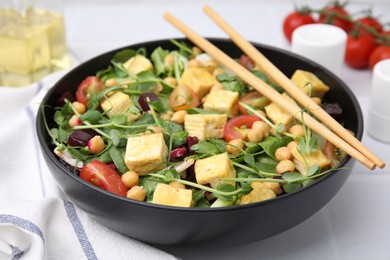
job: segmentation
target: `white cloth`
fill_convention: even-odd
[[[35,116],[42,98],[47,91],[66,71],[61,71],[47,77],[35,84],[21,88],[0,87],[0,185],[0,259],[135,259],[175,259],[177,258],[163,251],[112,231],[93,220],[87,214],[66,198],[62,192],[55,183],[47,167],[41,154],[35,130]]]

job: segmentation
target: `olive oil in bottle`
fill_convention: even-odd
[[[59,69],[70,67],[70,60],[67,54],[64,26],[64,20],[62,14],[47,10],[36,9],[29,5],[23,12],[18,11],[10,7],[0,8],[0,85],[17,86],[24,86],[38,80],[48,74]]]

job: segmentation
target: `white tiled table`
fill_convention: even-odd
[[[288,49],[289,47],[282,34],[281,27],[283,17],[295,7],[293,1],[233,1],[181,1],[177,0],[151,1],[90,0],[88,1],[67,1],[65,7],[67,37],[70,51],[79,61],[83,61],[103,52],[119,47],[144,41],[165,38],[182,37],[183,35],[162,19],[162,15],[166,10],[171,12],[203,36],[222,37],[227,37],[202,11],[203,4],[207,2],[228,20],[244,36],[249,40]],[[330,203],[308,220],[286,232],[269,239],[249,245],[225,248],[199,247],[190,248],[170,247],[159,247],[183,259],[385,259],[390,259],[390,207],[388,201],[390,197],[390,168],[371,172],[363,166],[356,164],[351,175],[346,184]],[[369,102],[371,71],[355,71],[344,67],[340,76],[351,88],[358,98],[365,115]],[[390,145],[378,142],[365,134],[363,142],[384,160],[390,163]],[[375,14],[380,14],[383,21],[390,21],[390,3],[386,1],[375,1],[373,5]],[[351,2],[350,7],[355,9],[368,5],[360,0],[359,3]],[[318,6],[324,2],[313,1],[313,5]],[[311,0],[305,2],[311,4]]]

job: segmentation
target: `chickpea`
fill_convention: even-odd
[[[111,79],[107,79],[104,84],[107,88],[108,87],[114,86],[119,84],[117,80],[113,78],[109,78]]]
[[[164,61],[164,65],[168,66],[172,66],[174,62],[174,58],[172,54],[168,54],[165,58]]]
[[[203,51],[198,47],[196,46],[195,45],[192,49],[196,55],[202,54]]]
[[[258,142],[262,141],[264,137],[264,136],[263,132],[258,130],[259,129],[252,129],[254,128],[250,129],[247,136],[249,141],[257,143]]]
[[[177,181],[173,181],[169,183],[169,186],[171,186],[177,189],[185,189],[185,185]]]
[[[262,132],[264,137],[265,137],[269,136],[271,128],[270,127],[266,122],[262,121],[257,121],[253,123],[252,128],[253,129],[255,129],[257,131]]]
[[[86,109],[86,106],[83,104],[77,101],[74,101],[72,104],[72,105],[79,114],[81,114],[85,113]]]
[[[226,148],[227,152],[233,155],[236,155],[242,152],[243,147],[244,149],[244,144],[243,140],[239,139],[232,139],[226,146]]]
[[[147,134],[158,133],[164,133],[164,129],[162,127],[150,125],[146,128],[148,129],[144,132]]]
[[[170,120],[173,114],[173,111],[167,110],[169,111],[166,111],[160,115],[161,118],[168,121],[169,120]]]
[[[199,61],[195,59],[191,59],[188,63],[188,67],[191,68],[198,67],[202,67],[202,65]]]
[[[127,198],[132,199],[139,201],[144,201],[146,197],[146,191],[142,188],[144,187],[138,186],[134,186],[129,190],[128,190],[127,194]]]
[[[70,119],[68,124],[70,124],[68,125],[72,128],[76,126],[81,124],[81,121],[77,115],[73,115]]]
[[[304,129],[302,125],[295,125],[291,127],[288,132],[293,135],[299,137],[304,137]]]
[[[131,170],[125,173],[121,176],[122,181],[125,185],[127,188],[131,188],[139,184],[139,177],[137,173],[137,172]]]
[[[213,60],[208,60],[210,61],[206,61],[203,65],[212,75],[214,71],[218,66],[218,63],[217,62]]]
[[[163,89],[162,85],[159,83],[157,83],[155,88],[151,90],[152,92],[157,93],[161,92]]]
[[[163,80],[166,82],[174,86],[177,86],[177,82],[178,83],[176,79],[173,77],[167,77]]]
[[[104,149],[105,148],[105,144],[101,136],[100,135],[96,135],[88,141],[87,145],[92,154],[97,154],[101,153]]]
[[[281,160],[276,166],[276,171],[278,174],[282,174],[286,172],[291,172],[295,170],[295,165],[293,161],[289,160]]]
[[[313,97],[311,98],[316,104],[321,105],[322,102],[320,98],[318,97]]]
[[[187,111],[183,110],[179,110],[179,111],[174,112],[170,120],[173,122],[174,122],[178,124],[184,124],[185,118],[186,115],[188,114]]]
[[[221,74],[225,73],[225,72],[222,68],[218,67],[213,71],[213,75],[216,76],[217,76]]]
[[[283,147],[279,147],[275,152],[275,156],[278,161],[286,160],[290,160],[292,155],[291,154],[290,150],[285,146]]]

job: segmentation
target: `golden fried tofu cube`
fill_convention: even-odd
[[[141,136],[129,137],[127,143],[125,157],[125,162],[129,170],[133,170],[137,172],[141,176],[148,174],[148,173],[156,171],[166,167],[166,162],[168,151],[168,149],[165,143],[164,138],[162,133],[154,133],[156,134],[145,135]]]
[[[238,105],[239,93],[237,92],[226,90],[214,90],[209,93],[206,97],[203,106],[204,109],[209,110],[219,111],[220,112],[225,113],[230,117],[232,117],[238,114]]]
[[[278,105],[276,103],[272,102],[272,103],[264,107],[267,117],[276,125],[280,123],[281,123],[285,125],[285,129],[287,130],[291,127],[294,122],[294,117]],[[294,103],[296,102],[285,93],[281,95],[283,96],[289,101]]]
[[[329,166],[331,162],[326,156],[320,149],[318,149],[310,153],[311,154],[301,153],[298,149],[298,142],[296,141],[292,141],[287,146],[294,158],[294,162],[296,166],[296,169],[304,176],[308,175],[307,174],[308,169],[309,170],[311,166],[316,165],[317,165],[322,169],[323,169]]]
[[[194,136],[198,137],[198,139],[202,140],[214,138],[222,138],[224,135],[224,127],[227,121],[227,114],[186,114],[185,117],[184,126],[186,131],[188,132],[189,136]]]
[[[248,194],[242,196],[240,200],[240,205],[248,204],[265,200],[271,199],[276,197],[276,195],[274,191],[263,183],[261,182],[252,182],[251,187],[252,185],[253,190]]]
[[[222,182],[222,178],[236,178],[236,172],[234,167],[226,152],[221,154],[216,155],[206,158],[197,160],[195,163],[195,174],[196,180],[198,184],[205,184],[209,183],[211,187],[215,188],[218,185]],[[235,185],[234,181],[229,184]]]
[[[300,88],[308,95],[312,97],[316,97],[323,98],[324,95],[329,91],[329,87],[325,84],[314,74],[310,72],[301,70],[296,70],[291,78],[291,80],[296,86]]]
[[[124,63],[123,65],[126,70],[133,74],[137,74],[144,71],[152,71],[153,69],[153,65],[149,59],[142,55],[138,54],[137,54]]]
[[[196,93],[199,98],[203,98],[210,90],[213,85],[217,82],[216,78],[205,68],[201,67],[191,67],[186,69],[183,73],[179,83],[185,85],[189,87]]]
[[[192,190],[188,189],[175,188],[167,184],[162,183],[158,183],[154,192],[153,196],[152,203],[170,206],[185,207],[191,207],[192,201]]]
[[[134,106],[134,105],[129,95],[125,94],[124,93],[120,91],[116,91],[106,99],[100,104],[103,111],[107,113],[107,116],[111,118],[114,115],[120,114],[124,114],[128,116],[128,122],[132,122],[139,118],[140,117],[140,113],[134,114],[129,111],[130,108]]]

